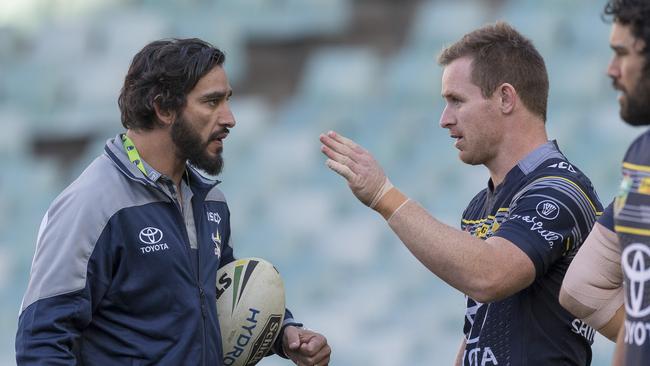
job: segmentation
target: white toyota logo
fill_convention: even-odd
[[[650,314],[650,301],[644,301],[646,281],[650,280],[650,249],[647,245],[639,243],[634,243],[627,246],[622,253],[622,265],[625,273],[629,281],[629,285],[627,291],[625,305],[627,314],[638,319]]]
[[[140,231],[139,236],[140,241],[146,244],[152,245],[157,243],[162,240],[163,234],[161,230],[157,228],[153,227],[146,227]]]

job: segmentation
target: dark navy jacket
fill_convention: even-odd
[[[188,165],[186,178],[192,191],[191,206],[194,216],[198,251],[191,249],[183,215],[171,196],[129,161],[119,137],[107,143],[104,154],[98,157],[52,204],[41,223],[28,288],[21,307],[16,342],[16,358],[19,365],[47,364],[124,365],[221,365],[222,352],[216,307],[216,270],[234,259],[230,238],[229,210],[223,194],[216,186],[218,182],[207,180]],[[287,312],[285,324],[292,321],[291,313]]]

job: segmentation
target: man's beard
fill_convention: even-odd
[[[650,71],[643,70],[641,78],[630,94],[624,91],[624,96],[620,108],[620,116],[625,122],[633,126],[650,125]]]
[[[224,164],[220,149],[215,157],[210,156],[207,151],[207,147],[211,141],[217,140],[219,135],[223,131],[219,131],[211,135],[205,142],[201,141],[201,137],[181,115],[171,126],[171,137],[172,141],[176,146],[176,153],[179,158],[189,161],[195,167],[202,170],[211,175],[215,176],[221,173]]]

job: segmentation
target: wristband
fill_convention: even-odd
[[[385,178],[384,182],[378,191],[376,192],[368,206],[373,209],[375,208],[378,203],[387,192],[393,188],[393,185],[388,178]]]
[[[374,208],[377,212],[381,214],[386,220],[390,219],[393,214],[406,203],[409,199],[401,192],[397,188],[393,187],[382,196],[376,204]]]

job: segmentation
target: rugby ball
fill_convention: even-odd
[[[262,259],[256,258],[245,258],[231,262],[218,270],[216,285],[217,297],[216,302],[217,312],[221,333],[223,353],[223,365],[244,366],[254,365],[258,362],[268,353],[279,333],[284,319],[285,307],[285,292],[283,282],[278,272],[272,264]]]

